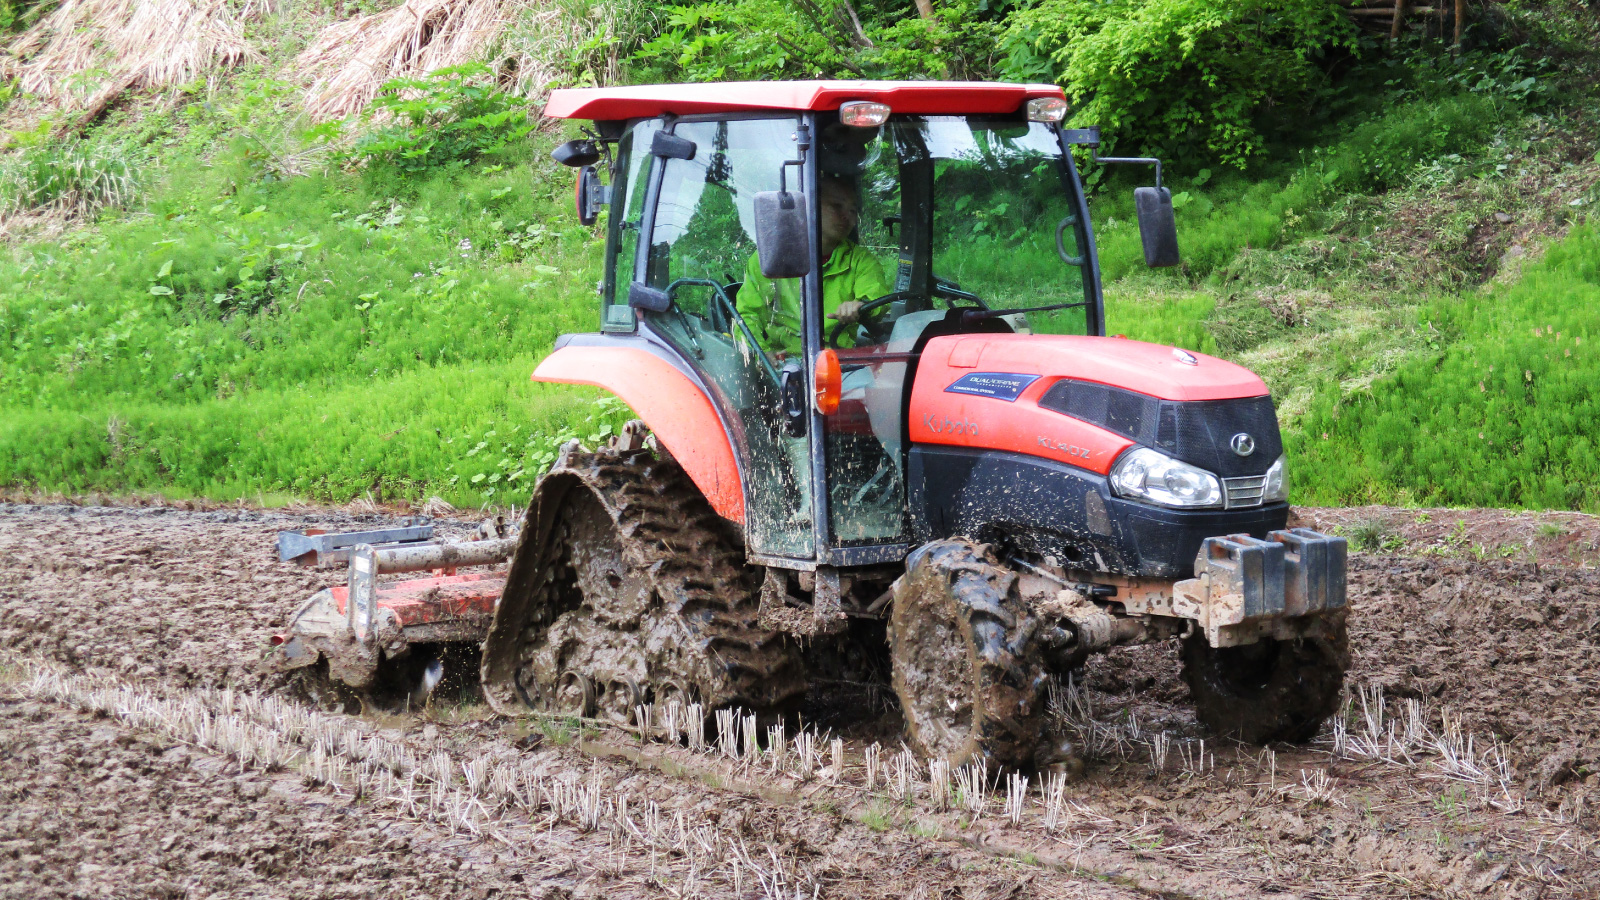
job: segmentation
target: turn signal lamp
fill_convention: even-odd
[[[1069,107],[1067,101],[1059,97],[1045,97],[1029,100],[1026,106],[1027,116],[1030,121],[1057,123],[1063,119]]]
[[[870,101],[853,101],[842,104],[839,109],[840,121],[847,126],[864,128],[881,126],[889,117],[891,110],[887,104]]]
[[[818,353],[814,363],[814,402],[816,410],[824,416],[835,414],[839,407],[842,390],[842,371],[837,353],[832,348]]]

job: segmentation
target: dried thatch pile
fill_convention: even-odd
[[[83,107],[86,119],[98,115],[113,99],[129,88],[157,89],[193,80],[217,68],[230,66],[256,56],[243,37],[244,22],[266,10],[252,1],[238,12],[225,0],[64,0],[60,6],[13,42],[0,57],[0,79],[16,80],[21,90],[57,108]]]
[[[72,131],[86,126],[127,90],[157,90],[190,82],[262,55],[245,40],[244,25],[282,7],[284,0],[64,0],[53,12],[0,50],[0,82],[13,81],[27,104],[9,109],[10,125],[50,110],[80,109],[82,113],[60,122],[61,130]],[[610,27],[607,21],[563,15],[556,6],[536,0],[406,0],[397,7],[326,25],[297,58],[290,79],[306,85],[305,110],[315,120],[341,118],[364,110],[384,82],[396,78],[421,77],[435,70],[476,60],[488,60],[511,92],[537,101],[554,77],[547,61]]]
[[[300,72],[315,76],[306,99],[307,113],[316,120],[340,118],[364,109],[384,82],[392,78],[419,77],[431,71],[476,60],[512,19],[528,5],[526,0],[407,0],[402,6],[328,26],[298,58]]]

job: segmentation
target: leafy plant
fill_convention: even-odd
[[[1153,150],[1169,160],[1195,163],[1215,159],[1240,167],[1263,150],[1265,140],[1254,119],[1267,108],[1300,100],[1327,82],[1319,61],[1330,53],[1355,49],[1355,27],[1336,6],[1317,0],[1043,0],[1011,17],[1005,42],[1009,54],[1001,70],[1012,79],[1052,78],[1062,85],[1076,105],[1074,122],[1100,126],[1114,142]]]
[[[522,101],[494,86],[490,70],[480,62],[435,70],[424,78],[395,79],[385,83],[365,114],[371,130],[358,139],[350,152],[355,159],[405,172],[415,172],[469,161],[503,150],[528,136],[535,128]]]
[[[0,217],[26,211],[59,211],[75,218],[90,218],[105,207],[126,205],[137,195],[138,187],[133,164],[125,151],[116,147],[99,147],[80,141],[64,143],[44,143],[27,149],[0,168]]]

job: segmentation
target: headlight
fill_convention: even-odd
[[[1281,455],[1266,472],[1262,498],[1263,503],[1287,500],[1288,492],[1285,465],[1285,456]]]
[[[1215,475],[1147,448],[1137,448],[1124,454],[1111,471],[1110,480],[1114,491],[1121,496],[1179,508],[1223,506],[1221,483]]]

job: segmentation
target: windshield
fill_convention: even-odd
[[[1063,161],[1060,145],[1048,125],[1009,118],[945,116],[899,116],[878,130],[824,126],[818,166],[824,177],[837,176],[860,183],[859,241],[880,260],[892,291],[908,293],[905,311],[959,305],[993,310],[1020,332],[1088,334],[1090,279],[1085,270],[1087,236],[1078,217],[1077,189]]]

